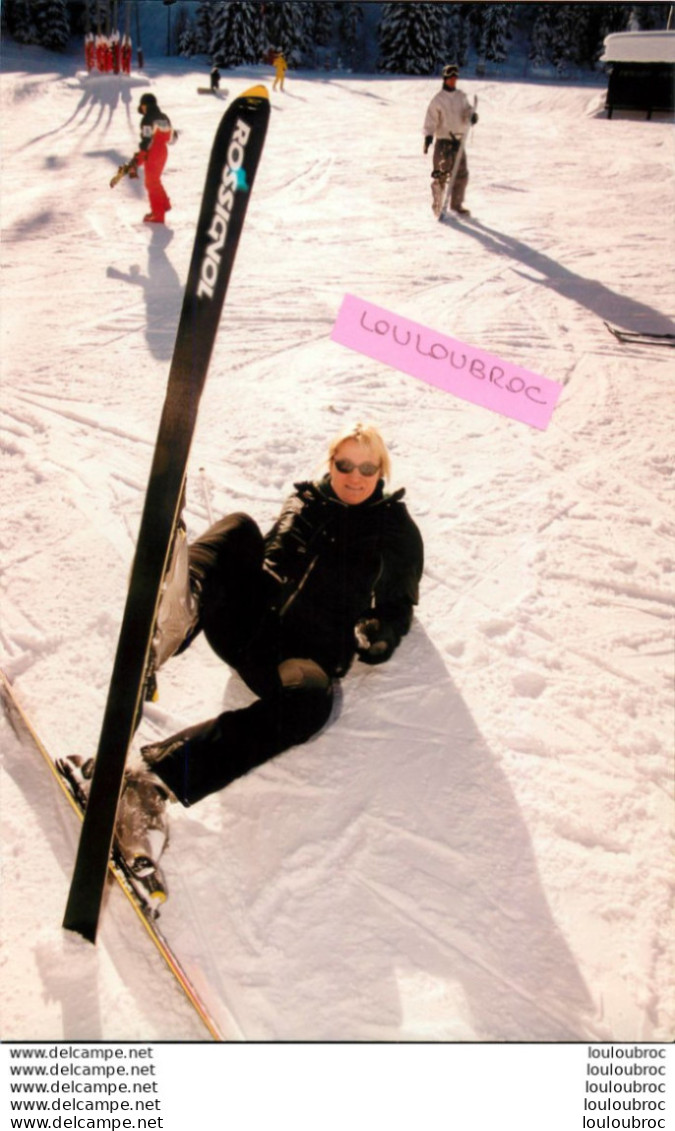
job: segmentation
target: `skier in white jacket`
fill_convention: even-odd
[[[450,64],[442,70],[443,83],[442,88],[429,103],[424,122],[424,153],[426,154],[434,138],[432,185],[432,207],[435,214],[439,216],[444,186],[452,172],[464,132],[479,119],[465,93],[456,87],[459,70],[457,64]],[[450,208],[460,214],[469,214],[463,203],[469,176],[465,150],[461,156],[456,178],[452,190]]]

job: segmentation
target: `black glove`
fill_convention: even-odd
[[[472,125],[475,125],[478,121],[478,114],[474,111],[471,116],[470,120]]]
[[[424,153],[426,154],[433,140],[433,135],[426,135],[424,141]]]
[[[374,665],[384,662],[390,658],[396,645],[395,635],[390,627],[381,623],[379,619],[371,617],[359,620],[355,626],[356,649],[359,659],[368,664]]]

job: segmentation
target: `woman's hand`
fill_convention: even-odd
[[[372,665],[382,663],[389,659],[396,645],[395,635],[392,629],[375,617],[364,617],[357,622],[354,629],[357,646],[356,650],[359,658],[364,662]]]

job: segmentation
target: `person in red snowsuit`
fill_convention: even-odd
[[[171,209],[171,202],[161,182],[161,175],[167,160],[168,146],[174,139],[174,134],[169,117],[160,110],[155,96],[151,93],[142,94],[137,111],[143,115],[140,128],[141,138],[139,149],[133,160],[135,166],[144,166],[145,174],[145,185],[150,205],[150,212],[143,217],[146,223],[164,223],[166,212]]]
[[[131,70],[132,54],[132,44],[126,33],[122,41],[121,52],[121,62],[122,72],[125,74],[130,74]]]

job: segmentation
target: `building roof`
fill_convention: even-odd
[[[675,31],[633,31],[610,34],[604,39],[604,51],[601,57],[601,62],[675,63]]]

